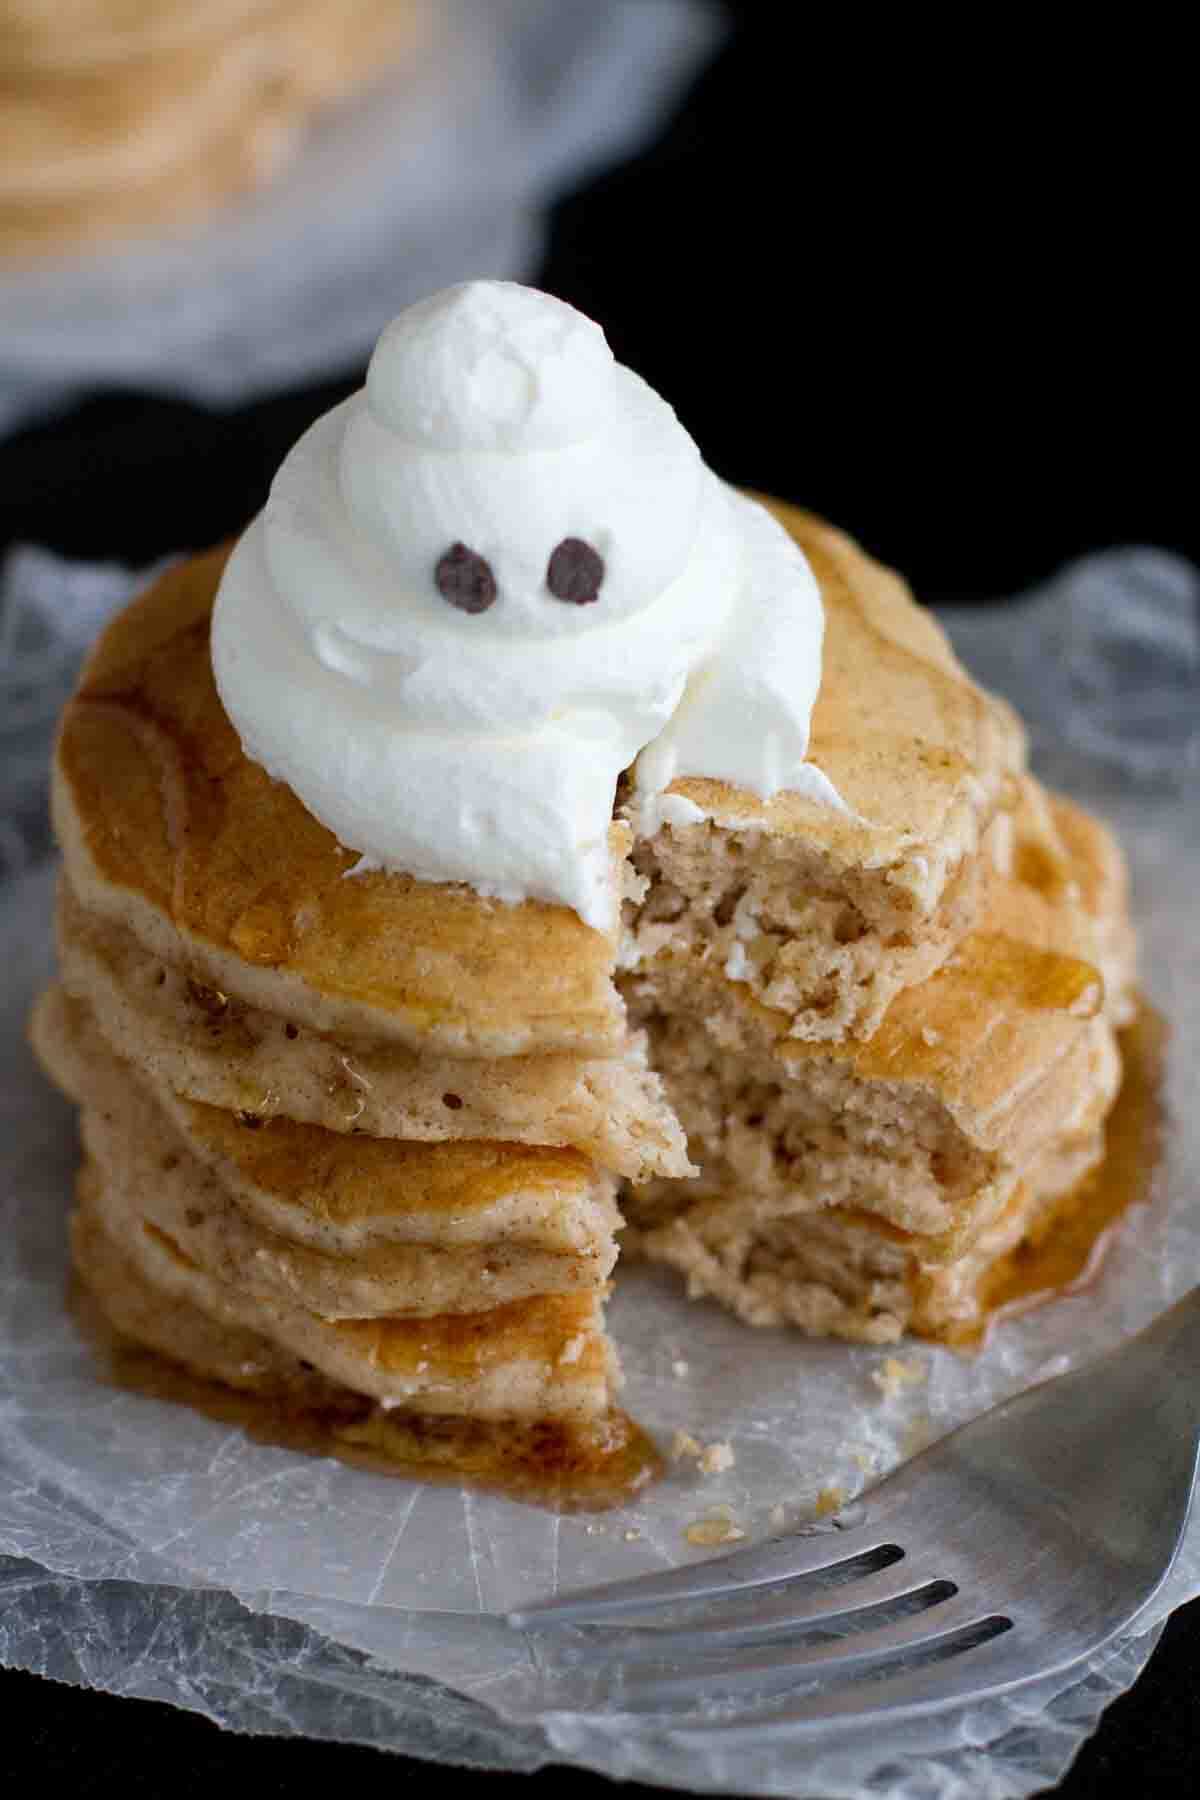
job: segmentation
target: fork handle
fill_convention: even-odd
[[[1074,1388],[1074,1404],[1066,1418],[1058,1408],[1039,1409],[1032,1393],[1025,1447],[1030,1466],[1048,1488],[1062,1484],[1064,1508],[1123,1560],[1167,1555],[1176,1505],[1182,1509],[1177,1524],[1181,1530],[1194,1485],[1200,1434],[1200,1287],[1196,1287],[1128,1342],[1064,1378],[1059,1392]],[[1119,1482],[1114,1482],[1113,1458],[1127,1463]],[[1121,1506],[1114,1507],[1113,1487],[1120,1489]]]

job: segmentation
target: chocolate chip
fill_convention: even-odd
[[[443,1095],[443,1104],[448,1108],[452,1110],[459,1110],[463,1105],[463,1099],[458,1095],[452,1092],[448,1092]]]
[[[550,593],[559,600],[576,605],[587,604],[596,601],[605,573],[604,559],[588,544],[579,538],[569,537],[560,542],[549,558],[546,581]]]
[[[470,614],[478,614],[487,610],[496,600],[497,588],[493,573],[487,561],[459,541],[451,546],[438,561],[435,572],[435,582],[440,593],[451,605]]]

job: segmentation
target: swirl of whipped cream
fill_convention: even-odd
[[[713,776],[767,797],[787,786],[839,803],[806,756],[810,712],[819,682],[823,620],[818,590],[803,555],[768,513],[718,481],[665,401],[613,357],[599,327],[563,302],[515,284],[479,281],[449,289],[405,311],[380,337],[364,389],[316,423],[285,458],[264,510],[236,546],[213,612],[213,664],[220,694],[248,755],[285,783],[361,862],[433,881],[459,881],[506,902],[534,898],[574,907],[587,924],[609,931],[616,921],[607,842],[617,776],[633,764],[638,806],[651,809],[676,775]],[[584,544],[602,575],[591,600],[560,599],[548,583],[553,552]],[[440,569],[449,552],[484,562],[491,585],[470,611],[450,599]]]

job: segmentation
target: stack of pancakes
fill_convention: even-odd
[[[616,1361],[601,1319],[623,1206],[629,1249],[667,1263],[746,1319],[879,1342],[909,1330],[951,1337],[975,1316],[986,1269],[1047,1218],[1097,1157],[1121,1070],[1114,1029],[1128,1011],[1132,956],[1120,854],[1101,827],[1030,779],[1015,715],[974,686],[902,584],[816,520],[776,508],[811,560],[826,606],[826,647],[810,754],[844,799],[843,811],[785,794],[768,804],[708,780],[673,784],[707,816],[641,837],[620,807],[611,834],[614,930],[598,933],[564,907],[491,901],[466,888],[370,871],[243,752],[212,683],[207,631],[222,555],[171,570],[101,638],[64,720],[55,767],[55,814],[65,865],[60,914],[61,983],[41,999],[33,1034],[46,1068],[82,1106],[85,1159],[75,1231],[76,1267],[115,1331],[200,1374],[292,1404],[344,1409],[351,1432],[413,1460],[534,1459],[570,1470],[621,1451]]]
[[[313,113],[374,76],[398,56],[414,35],[415,0],[153,0],[0,0],[0,255],[22,258],[172,225],[266,179],[279,167]]]

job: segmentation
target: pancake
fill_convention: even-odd
[[[333,1131],[426,1141],[485,1139],[574,1147],[612,1171],[637,1181],[653,1174],[686,1176],[690,1171],[683,1134],[663,1095],[662,1084],[645,1063],[644,1039],[631,1038],[624,1058],[582,1059],[563,1054],[489,1060],[416,1053],[395,1043],[339,1042],[285,1017],[251,1008],[149,954],[130,932],[86,913],[65,884],[60,893],[58,943],[61,978],[69,991],[87,1003],[109,1044],[148,1072],[155,1082],[199,1102],[264,1119],[283,1115]]]
[[[899,992],[872,1039],[827,1044],[790,1037],[787,1018],[763,1006],[744,986],[692,956],[663,956],[628,981],[631,1006],[648,1031],[651,1055],[686,1130],[701,1176],[686,1189],[656,1181],[629,1199],[626,1216],[648,1232],[695,1208],[699,1217],[782,1218],[832,1207],[853,1208],[920,1237],[922,1258],[945,1263],[962,1255],[1009,1203],[1018,1179],[1065,1137],[1087,1139],[1096,1132],[1118,1089],[1121,1068],[1112,1023],[1125,1016],[1132,971],[1127,955],[1110,961],[1111,1000],[1098,967],[1098,944],[1119,942],[1124,890],[1095,878],[1112,842],[1099,828],[1067,843],[1052,835],[1055,880],[1047,879],[1047,834],[1055,831],[1053,809],[1029,778],[1023,778],[1012,843],[987,873],[985,909],[978,928],[925,984]],[[1083,902],[1112,906],[1116,916],[1096,918]]]
[[[142,1211],[140,1195],[113,1183],[97,1165],[88,1160],[81,1175],[80,1200],[150,1284],[162,1294],[188,1302],[220,1325],[256,1331],[337,1383],[383,1405],[436,1414],[485,1419],[520,1418],[594,1419],[606,1415],[617,1376],[615,1358],[603,1331],[602,1297],[594,1293],[542,1296],[472,1312],[438,1315],[327,1319],[296,1304],[220,1278],[193,1259],[178,1241],[155,1225]]]
[[[689,1297],[715,1299],[747,1324],[758,1327],[789,1325],[809,1335],[873,1344],[893,1344],[908,1334],[953,1342],[970,1340],[984,1322],[986,1282],[989,1273],[1034,1232],[1052,1229],[1058,1208],[1068,1206],[1075,1183],[1103,1156],[1103,1136],[1097,1132],[1054,1161],[1055,1179],[1042,1192],[1036,1183],[1016,1182],[1004,1206],[964,1253],[949,1263],[924,1262],[924,1245],[878,1218],[841,1208],[756,1220],[749,1209],[731,1204],[687,1213],[650,1234],[630,1233],[621,1254],[643,1256],[676,1269],[686,1279]]]
[[[250,1130],[236,1116],[153,1090],[142,1074],[113,1054],[79,1003],[52,987],[40,998],[32,1024],[34,1048],[50,1076],[84,1109],[84,1137],[90,1154],[116,1182],[153,1195],[143,1210],[187,1247],[183,1215],[205,1211],[194,1223],[212,1237],[211,1219],[219,1213],[231,1263],[280,1264],[290,1287],[317,1311],[354,1317],[357,1312],[472,1310],[484,1293],[496,1300],[603,1285],[615,1259],[613,1185],[576,1152],[483,1143],[428,1145],[332,1135],[282,1118]],[[207,1173],[203,1210],[195,1202],[200,1179]],[[459,1291],[453,1301],[444,1298],[448,1281]]]
[[[1010,709],[972,684],[934,620],[915,606],[905,585],[843,536],[796,509],[766,502],[804,551],[820,585],[826,620],[821,684],[812,720],[809,760],[828,777],[845,803],[843,811],[786,791],[768,803],[714,781],[676,780],[670,790],[712,815],[700,823],[664,825],[632,854],[643,890],[627,911],[624,966],[643,970],[659,952],[691,955],[725,967],[767,1006],[787,1014],[791,1036],[822,1041],[871,1036],[896,993],[932,974],[974,924],[983,901],[981,842],[996,812],[1013,801],[1013,777],[1023,764],[1024,734]]]
[[[420,1241],[383,1244],[355,1252],[335,1253],[298,1244],[264,1228],[235,1204],[211,1170],[188,1153],[182,1140],[134,1087],[128,1087],[118,1108],[102,1111],[84,1106],[80,1129],[85,1148],[112,1191],[136,1195],[142,1221],[167,1235],[192,1264],[255,1300],[298,1305],[326,1320],[467,1314],[544,1296],[600,1289],[617,1253],[610,1237],[605,1256],[531,1250],[502,1239],[494,1245],[443,1246]]]
[[[418,33],[414,0],[241,0],[235,5],[149,5],[121,0],[7,0],[0,14],[0,256],[27,258],[171,226],[269,178],[289,155],[313,115],[398,60]]]
[[[212,1416],[304,1451],[335,1456],[383,1472],[466,1479],[560,1506],[603,1506],[633,1493],[655,1473],[656,1461],[648,1442],[619,1411],[597,1419],[481,1419],[380,1406],[327,1377],[262,1334],[209,1316],[190,1300],[157,1288],[100,1224],[86,1199],[72,1219],[75,1314],[100,1352],[103,1364],[120,1383],[157,1398],[189,1403]]]
[[[407,0],[339,0],[336,22],[343,28],[338,42],[326,46],[310,34],[315,19],[332,39],[334,18],[324,0],[209,0],[200,8],[191,0],[5,0],[0,13],[0,51],[5,69],[27,73],[93,69],[104,64],[113,78],[147,58],[163,59],[193,53],[211,52],[239,41],[258,41],[268,50],[289,32],[311,30],[304,49],[302,78],[315,90],[328,83],[355,46],[357,33],[382,25],[385,13],[391,13],[391,30],[412,29],[416,7]]]
[[[94,1174],[85,1167],[78,1178],[80,1204],[71,1221],[72,1264],[112,1329],[122,1338],[155,1351],[166,1360],[231,1388],[285,1401],[298,1409],[343,1407],[351,1418],[360,1416],[367,1404],[362,1397],[331,1382],[310,1364],[289,1353],[257,1331],[213,1319],[190,1302],[152,1286],[120,1242],[105,1230],[90,1199],[98,1183]]]
[[[1107,1016],[1119,1027],[1129,1024],[1135,1013],[1134,977],[1137,957],[1136,935],[1129,909],[1129,873],[1119,845],[1104,823],[1060,794],[1047,796],[1053,826],[1069,866],[1069,878],[1077,884],[1077,898],[1092,921],[1095,934],[1094,959],[1104,978]],[[1024,879],[1036,886],[1039,874],[1036,864],[1025,866]]]

